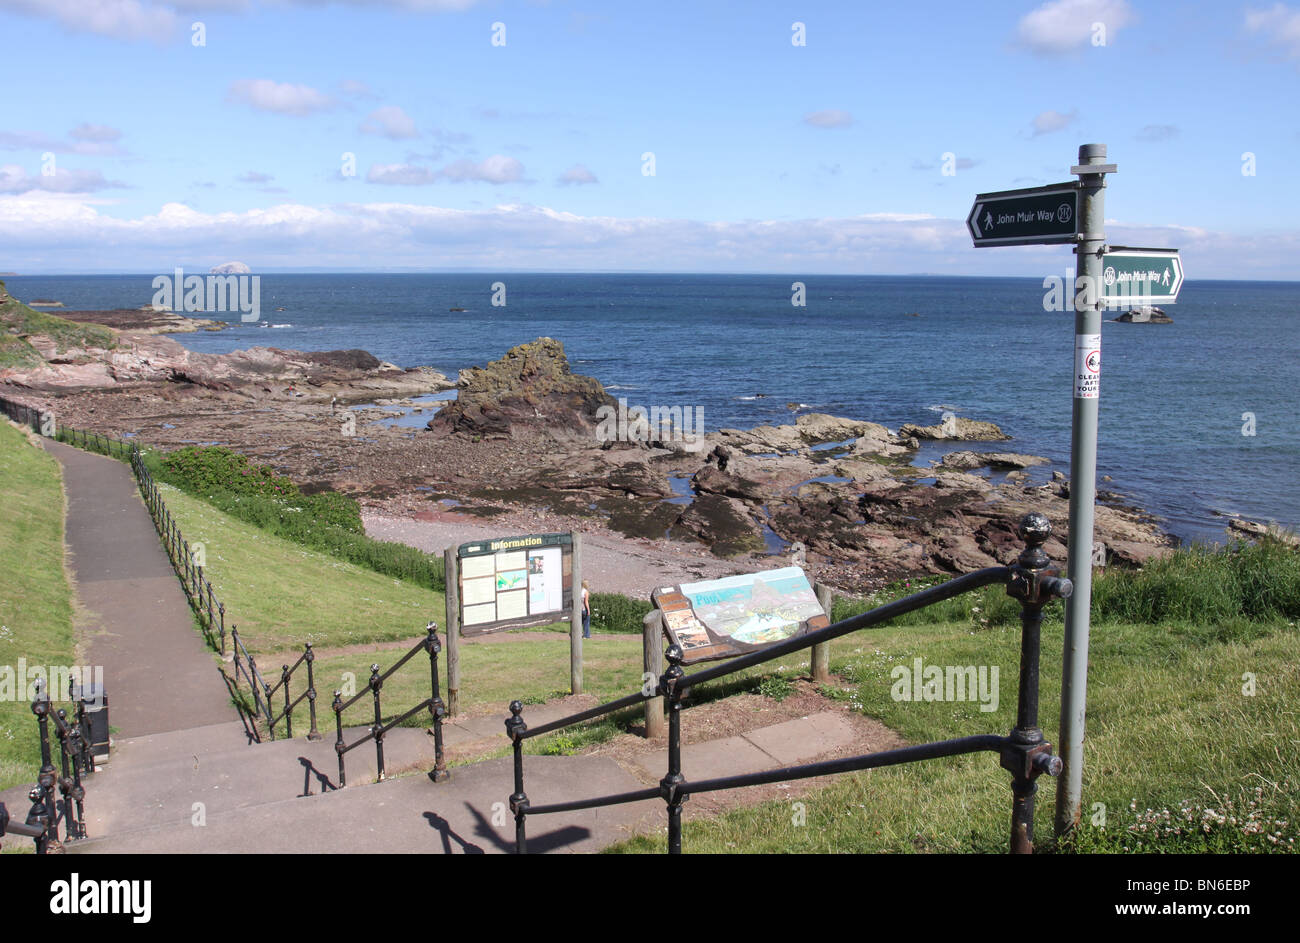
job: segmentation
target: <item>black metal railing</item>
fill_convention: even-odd
[[[659,798],[666,803],[668,819],[668,852],[681,853],[681,811],[683,803],[693,794],[864,770],[986,751],[999,754],[1001,767],[1012,773],[1011,853],[1032,852],[1034,795],[1039,774],[1059,775],[1062,766],[1038,725],[1039,652],[1042,609],[1051,599],[1068,597],[1073,589],[1071,582],[1058,576],[1042,546],[1051,535],[1051,524],[1043,514],[1030,513],[1021,520],[1018,531],[1026,546],[1014,565],[981,569],[810,633],[690,674],[682,669],[683,651],[675,644],[665,652],[669,664],[653,692],[642,692],[530,729],[523,719],[521,701],[513,701],[505,725],[513,746],[514,788],[508,804],[516,819],[516,853],[527,853],[526,824],[527,816],[574,811]],[[694,687],[863,629],[877,627],[893,618],[982,587],[1001,583],[1021,604],[1022,637],[1016,724],[1008,736],[979,735],[810,764],[690,782],[683,774],[681,755],[681,716],[683,696]],[[523,741],[628,707],[655,696],[665,696],[669,723],[668,770],[658,786],[624,793],[532,806],[524,788]]]
[[[84,807],[85,791],[81,777],[94,771],[84,700],[77,701],[76,717],[70,722],[65,708],[54,709],[43,681],[38,680],[31,709],[38,721],[41,762],[36,784],[28,794],[32,805],[23,826],[10,821],[6,810],[0,805],[0,836],[7,831],[33,838],[38,855],[62,851],[59,835],[60,823],[64,829],[64,842],[87,838]],[[56,772],[50,737],[51,723],[57,736],[60,765]]]
[[[17,424],[28,426],[35,432],[40,433],[42,428],[41,417],[41,411],[37,408],[0,395],[0,411]]]
[[[242,676],[248,685],[253,699],[253,717],[269,723],[272,717],[271,698],[271,689],[258,668],[254,656],[248,651],[239,635],[237,626],[232,626],[231,634],[232,642],[232,680],[237,689]]]
[[[282,719],[286,721],[286,737],[293,739],[292,721],[293,711],[304,699],[308,702],[310,718],[310,730],[306,738],[314,741],[323,739],[318,730],[316,704],[317,694],[314,683],[314,665],[315,656],[311,643],[307,641],[304,645],[304,651],[292,665],[282,665],[280,680],[266,691],[267,704],[269,709],[273,697],[283,687],[284,707],[278,714],[266,720],[273,740],[275,736],[275,725]],[[307,675],[307,684],[301,694],[291,700],[290,689],[290,682],[294,673],[305,664]]]
[[[437,635],[437,623],[430,621],[426,627],[426,636],[418,642],[393,665],[381,674],[378,664],[371,664],[371,674],[366,688],[343,702],[341,690],[335,690],[332,705],[336,720],[337,738],[335,748],[338,756],[340,789],[346,786],[345,755],[353,749],[373,740],[376,746],[377,762],[377,778],[381,781],[386,777],[383,744],[385,733],[425,709],[430,711],[435,742],[435,769],[429,774],[435,783],[449,778],[444,756],[442,722],[446,712],[439,688],[438,655],[441,650],[441,642]],[[384,682],[422,650],[428,652],[430,664],[431,696],[385,724],[381,707],[381,692]],[[365,696],[368,690],[373,696],[374,719],[367,734],[350,744],[345,743],[343,728],[343,713]]]
[[[210,645],[224,657],[227,649],[226,610],[224,603],[216,598],[212,585],[167,506],[138,446],[132,442],[128,457],[144,500],[165,549],[190,604]]]

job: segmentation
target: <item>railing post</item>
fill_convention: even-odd
[[[50,702],[42,680],[37,680],[36,691],[31,707],[38,721],[42,764],[38,773],[37,786],[28,794],[34,804],[28,818],[30,824],[34,817],[45,825],[45,832],[42,838],[36,840],[37,854],[47,853],[51,843],[57,844],[57,819],[52,806],[56,778],[51,755],[48,728],[48,717],[50,709]]]
[[[269,704],[267,710],[263,712],[261,701],[261,694],[258,689],[257,681],[259,673],[256,667],[255,658],[250,652],[246,657],[247,665],[248,663],[249,683],[254,697],[255,711],[258,716],[262,716],[264,712],[266,717],[270,718]]]
[[[218,602],[219,623],[220,653],[224,658],[226,652],[226,631],[224,621],[225,608],[224,607],[224,602]]]
[[[60,744],[61,775],[59,777],[59,788],[63,801],[66,836],[69,840],[80,839],[84,834],[83,826],[79,822],[78,810],[82,807],[83,792],[77,789],[73,776],[76,765],[71,739],[74,732],[67,722],[67,714],[65,709],[59,708],[56,713],[58,718],[57,733]]]
[[[281,679],[284,689],[286,732],[286,739],[293,739],[292,728],[292,722],[290,694],[289,689],[290,672],[286,663],[282,667],[282,674]],[[272,729],[272,737],[274,740],[274,733]]]
[[[341,690],[334,690],[332,706],[336,719],[337,738],[335,747],[338,758],[339,772],[339,787],[343,789],[346,785],[345,766],[344,756],[345,746],[341,717],[342,703]]]
[[[373,727],[377,758],[377,781],[383,781],[385,777],[385,772],[383,748],[382,719],[380,700],[380,691],[382,686],[378,664],[372,664],[369,685],[373,694],[374,706],[374,723]]]
[[[1014,854],[1031,854],[1033,849],[1036,779],[1042,772],[1058,777],[1063,767],[1061,759],[1052,754],[1052,745],[1046,741],[1038,723],[1042,607],[1055,596],[1068,597],[1072,591],[1071,581],[1058,579],[1043,546],[1052,533],[1050,521],[1040,513],[1034,512],[1023,516],[1018,528],[1019,537],[1027,543],[1017,560],[1016,571],[1007,586],[1007,594],[1020,599],[1022,632],[1016,724],[1002,753],[1000,764],[1012,774],[1013,805],[1011,820],[1010,851]]]
[[[441,650],[441,643],[437,635],[438,623],[430,621],[426,628],[425,646],[430,658],[431,696],[430,707],[435,745],[435,766],[429,775],[435,783],[447,780],[450,776],[445,764],[442,723],[446,710],[440,694],[438,668],[438,655]]]
[[[526,732],[527,726],[521,715],[523,706],[519,700],[513,700],[508,707],[512,715],[505,721],[506,732],[512,741],[514,781],[514,792],[509,798],[509,806],[515,818],[516,842],[516,854],[527,854],[526,827],[526,817],[529,805],[529,801],[524,790],[523,773],[522,735]]]
[[[661,795],[667,804],[668,820],[668,850],[670,854],[681,854],[681,807],[688,797],[681,794],[677,789],[685,780],[681,770],[681,734],[680,730],[681,694],[675,683],[685,674],[680,665],[684,659],[683,650],[674,643],[664,652],[669,666],[660,679],[659,691],[667,698],[669,729],[668,772],[660,784]]]
[[[307,694],[310,717],[310,730],[306,738],[310,741],[318,741],[323,738],[317,727],[316,692],[314,681],[314,670],[313,665],[315,657],[311,642],[306,642],[305,647],[305,659],[307,667],[308,682]]]
[[[823,643],[812,646],[810,654],[810,665],[812,680],[817,683],[830,683],[829,659],[830,642]],[[833,593],[830,587],[819,583],[814,586],[815,594],[828,620],[828,625],[834,622],[833,614]]]
[[[652,610],[643,617],[643,684],[658,680],[663,670],[662,663],[663,613],[657,608]],[[657,739],[665,735],[664,699],[661,695],[647,698],[644,709],[647,739]]]

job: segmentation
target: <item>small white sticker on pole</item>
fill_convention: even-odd
[[[1083,399],[1099,399],[1099,386],[1101,362],[1101,334],[1077,334],[1075,340],[1075,369],[1074,398]]]

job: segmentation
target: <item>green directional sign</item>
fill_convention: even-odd
[[[1183,280],[1183,269],[1177,250],[1121,247],[1112,247],[1103,254],[1101,280],[1101,297],[1109,307],[1114,307],[1175,302]]]
[[[1015,245],[1075,243],[1078,231],[1078,189],[1076,184],[1068,182],[1042,187],[978,194],[966,222],[975,247]]]

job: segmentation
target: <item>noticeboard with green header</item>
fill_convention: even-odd
[[[496,538],[459,545],[457,551],[461,634],[469,636],[566,620],[573,606],[572,536],[569,532]]]

